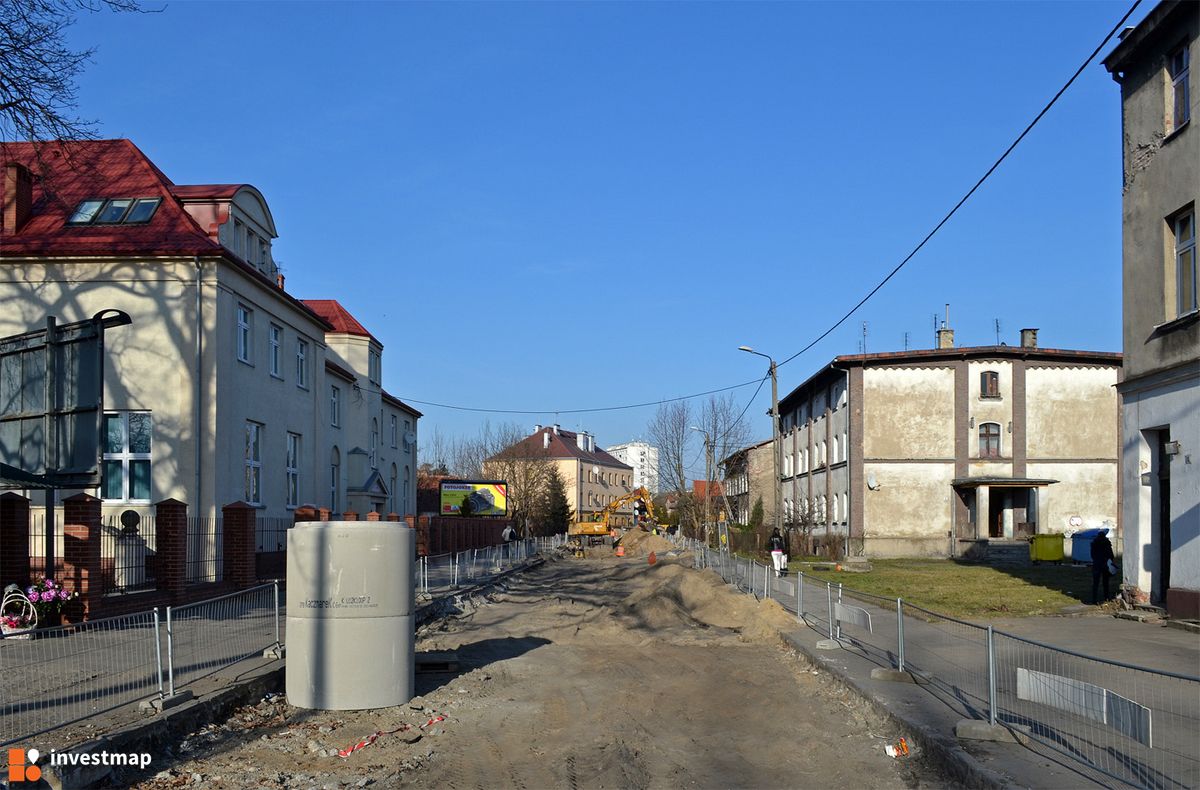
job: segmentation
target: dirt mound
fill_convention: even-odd
[[[620,538],[620,545],[625,546],[626,556],[647,556],[651,551],[659,555],[678,548],[662,536],[643,531],[639,529],[631,529]]]
[[[717,574],[710,570],[696,572],[673,562],[647,568],[644,587],[632,593],[621,604],[621,612],[637,619],[640,624],[654,628],[667,628],[674,625],[701,625],[738,631],[743,639],[758,641],[778,639],[778,631],[794,626],[793,618],[775,601],[757,601],[753,597],[731,590]]]

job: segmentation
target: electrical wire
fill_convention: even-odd
[[[1066,82],[1000,156],[950,210],[901,261],[862,298],[839,319],[801,349],[777,364],[777,368],[794,360],[813,348],[837,329],[851,317],[908,264],[991,176],[1064,94],[1120,29],[1139,6],[1142,0],[1134,0],[1133,4]],[[741,383],[697,393],[654,401],[605,407],[570,409],[521,410],[472,407],[445,404],[408,397],[400,397],[406,402],[446,409],[483,413],[518,414],[575,414],[617,411],[661,405],[743,388],[755,384],[756,379]]]

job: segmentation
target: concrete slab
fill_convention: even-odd
[[[986,721],[978,720],[961,720],[956,724],[954,729],[955,737],[961,740],[986,741],[1000,743],[1016,743],[1023,744],[1028,742],[1028,737],[999,724],[993,725]]]

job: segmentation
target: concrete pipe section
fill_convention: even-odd
[[[286,692],[289,704],[308,709],[351,710],[388,707],[406,703],[414,696],[415,670],[414,574],[415,530],[384,522],[302,522],[288,531],[287,564],[287,635]]]

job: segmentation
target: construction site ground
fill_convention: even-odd
[[[795,619],[772,601],[760,602],[727,587],[714,572],[694,570],[660,538],[644,533],[628,541],[626,558],[614,559],[612,549],[593,548],[586,559],[560,555],[463,604],[459,614],[431,623],[418,632],[418,656],[454,651],[445,673],[418,673],[416,698],[401,707],[349,712],[311,711],[290,707],[282,696],[271,697],[189,735],[168,754],[157,754],[147,774],[112,778],[144,788],[353,787],[535,788],[822,787],[939,787],[947,783],[917,752],[895,760],[884,752],[907,734],[785,646],[778,633],[797,627]],[[380,732],[386,733],[344,757],[338,754]],[[660,551],[650,565],[647,552]]]

